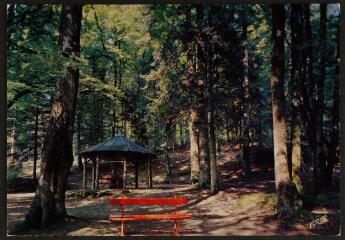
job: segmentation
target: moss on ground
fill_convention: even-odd
[[[110,191],[105,191],[87,190],[81,190],[79,191],[74,191],[67,194],[67,197],[70,198],[77,198],[81,199],[91,197],[95,198],[99,198],[103,196],[111,196],[112,194],[112,192]]]
[[[277,197],[275,193],[245,193],[247,194],[242,194],[238,200],[237,199],[236,206],[237,208],[242,209],[254,207],[264,207],[271,210],[275,210],[276,208],[277,201]]]

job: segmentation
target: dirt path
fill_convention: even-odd
[[[273,168],[261,169],[253,166],[253,178],[249,180],[243,178],[237,168],[234,155],[235,149],[230,149],[223,148],[224,153],[220,158],[219,174],[222,184],[218,194],[210,196],[207,191],[200,191],[187,184],[184,178],[171,185],[167,184],[156,184],[154,189],[131,189],[126,197],[171,197],[175,195],[188,198],[190,202],[180,208],[180,212],[187,212],[192,215],[192,219],[180,222],[182,235],[198,235],[208,236],[241,235],[251,236],[256,235],[305,235],[314,234],[305,223],[298,223],[289,231],[279,228],[277,221],[273,219],[274,211],[272,204],[272,197],[274,190]],[[119,224],[108,222],[107,217],[112,213],[119,213],[119,208],[109,207],[107,195],[99,198],[88,198],[84,199],[66,198],[66,205],[68,214],[77,217],[77,219],[69,219],[68,223],[58,224],[39,232],[33,231],[24,234],[58,235],[81,236],[117,236],[119,232]],[[142,235],[168,235],[174,223],[167,221],[144,221],[125,224],[126,233],[131,236]],[[7,194],[8,224],[23,219],[34,193]],[[135,206],[130,206],[125,209],[127,213],[167,212],[169,209],[157,206],[145,206],[141,207]],[[185,160],[182,155],[175,162],[176,169],[185,168]],[[120,196],[120,190],[110,190],[113,196]]]
[[[264,207],[260,208],[254,203],[240,209],[236,205],[240,195],[239,192],[232,188],[220,191],[217,195],[209,196],[206,191],[202,192],[192,189],[188,186],[179,186],[173,189],[131,190],[127,197],[170,197],[176,194],[180,197],[186,197],[191,200],[186,206],[181,207],[181,212],[189,212],[192,216],[191,220],[182,221],[181,225],[182,235],[207,235],[211,236],[224,235],[273,235],[282,234],[278,227],[277,223],[270,217],[275,213]],[[67,206],[68,214],[80,218],[64,225],[58,225],[39,234],[58,235],[118,235],[119,229],[118,224],[110,224],[107,220],[108,215],[112,212],[119,213],[119,209],[108,206],[108,197],[106,196],[96,199],[93,198],[80,200],[72,199],[67,199]],[[144,235],[167,234],[172,227],[172,222],[136,222],[126,224],[126,230],[128,235]],[[23,217],[34,194],[8,194],[8,221],[10,223]],[[129,213],[148,212],[159,212],[168,210],[160,207],[151,208],[145,207],[129,206],[125,211]],[[309,233],[306,228],[301,227],[285,234],[301,235]],[[120,195],[120,191],[113,191],[113,195]],[[30,232],[36,234],[40,232]]]

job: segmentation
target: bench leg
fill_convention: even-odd
[[[180,235],[179,230],[179,221],[177,220],[175,220],[174,228],[173,229],[173,233],[175,236],[179,236]]]
[[[125,236],[124,229],[124,222],[122,221],[121,223],[120,236]]]

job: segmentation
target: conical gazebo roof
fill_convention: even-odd
[[[104,153],[115,153],[115,152],[124,154],[129,153],[135,154],[146,155],[151,157],[155,157],[155,154],[149,149],[130,140],[120,133],[114,137],[109,140],[99,143],[93,146],[87,148],[79,152],[78,154],[85,155],[83,154]]]

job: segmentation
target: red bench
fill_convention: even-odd
[[[119,205],[121,209],[121,215],[109,215],[109,221],[114,222],[121,222],[120,236],[125,236],[124,227],[124,222],[129,221],[157,220],[171,220],[175,221],[175,223],[172,231],[175,235],[179,235],[179,221],[185,219],[191,218],[190,214],[184,213],[177,213],[177,205],[188,204],[188,199],[184,198],[177,198],[176,196],[173,198],[124,198],[123,196],[120,198],[114,198],[110,197],[110,204],[115,205]],[[126,205],[173,205],[174,207],[172,213],[160,214],[131,215],[124,215],[124,206]]]

